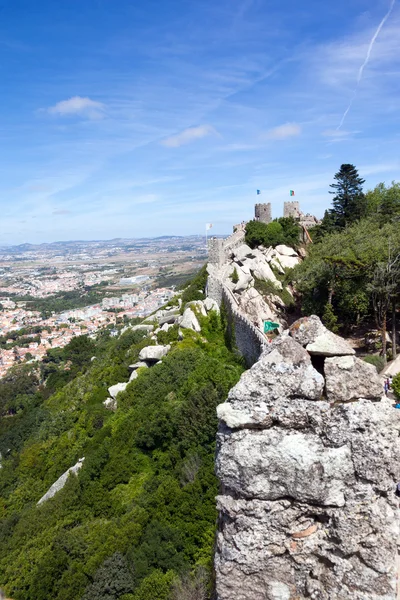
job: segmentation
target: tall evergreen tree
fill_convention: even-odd
[[[339,171],[335,174],[334,178],[336,182],[329,186],[334,189],[330,193],[335,195],[333,199],[333,207],[330,212],[335,221],[335,225],[337,229],[343,228],[348,224],[354,223],[364,216],[366,216],[366,211],[367,207],[366,198],[362,188],[365,180],[360,177],[356,168],[350,164],[342,164]]]

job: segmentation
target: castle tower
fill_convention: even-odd
[[[266,224],[270,223],[272,219],[271,214],[271,203],[266,203],[262,204],[256,204],[255,207],[255,220],[262,222]]]
[[[286,201],[288,202],[284,202],[284,212],[283,216],[286,217],[292,217],[296,219],[300,218],[301,215],[300,210],[299,202],[297,201]]]

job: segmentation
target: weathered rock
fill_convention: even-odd
[[[185,308],[191,308],[197,310],[201,315],[206,316],[207,314],[206,307],[205,309],[204,302],[201,300],[197,300],[193,301],[187,302]]]
[[[220,424],[217,441],[216,469],[222,484],[222,495],[218,497],[219,520],[215,559],[217,600],[290,600],[308,598],[319,600],[396,600],[397,542],[400,532],[397,502],[393,492],[399,477],[400,451],[400,411],[393,409],[391,401],[385,397],[381,400],[379,378],[370,366],[351,355],[320,359],[325,368],[327,400],[321,397],[325,378],[313,368],[308,348],[327,332],[317,317],[294,324],[291,333],[300,343],[288,335],[282,335],[269,345],[257,363],[243,374],[239,382],[229,393],[228,400],[217,408]],[[370,398],[346,402],[359,396],[361,391]]]
[[[215,312],[219,313],[220,311],[219,307],[216,301],[212,299],[207,297],[204,301],[204,305],[205,307],[207,312],[215,311]]]
[[[255,277],[261,280],[266,281],[271,280],[278,289],[282,289],[282,285],[273,272],[269,264],[265,261],[258,260],[253,262],[253,273]]]
[[[174,327],[174,325],[173,323],[169,323],[165,322],[161,327],[160,330],[163,331],[167,332],[169,329]]]
[[[191,308],[186,308],[181,319],[179,324],[181,328],[191,329],[197,332],[201,332],[201,328],[198,320]]]
[[[275,500],[289,497],[301,503],[313,503],[323,506],[343,506],[345,502],[344,493],[349,482],[355,476],[349,447],[345,446],[338,448],[325,448],[319,438],[312,434],[300,432],[283,432],[274,428],[261,431],[238,431],[224,437],[216,461],[216,472],[225,490],[236,496],[249,499]]]
[[[275,255],[269,263],[278,273],[283,274],[285,273],[285,269],[283,267],[281,263]]]
[[[326,386],[326,392],[329,400],[338,401],[348,401],[361,398],[380,398],[383,394],[383,388],[381,380],[374,366],[360,359],[353,356],[338,356],[340,357],[328,358],[325,361],[324,367]]]
[[[307,351],[312,355],[331,356],[336,356],[355,355],[355,350],[344,339],[328,330],[321,322],[317,316],[313,315],[298,320],[289,328],[289,333],[297,342],[306,347]]]
[[[158,319],[159,324],[162,328],[165,324],[169,324],[173,325],[177,320],[180,314],[179,311],[173,311],[175,312],[170,312],[164,315]]]
[[[162,357],[166,355],[170,349],[170,345],[162,346],[164,345],[157,345],[153,346],[148,346],[142,349],[139,354],[139,361],[146,361],[147,363],[158,362]]]
[[[148,367],[148,365],[146,362],[142,361],[139,361],[135,363],[128,366],[128,370],[129,369],[133,371],[139,368],[144,367]]]
[[[311,343],[306,346],[307,351],[312,355],[331,356],[339,356],[354,355],[355,351],[346,340],[327,330],[325,333],[317,337],[314,342]]]
[[[301,260],[300,258],[296,256],[289,256],[278,254],[277,253],[274,259],[273,258],[273,262],[275,265],[278,260],[284,270],[286,269],[293,268],[302,261]]]
[[[236,259],[240,261],[244,260],[247,256],[252,256],[253,251],[248,245],[244,244],[233,250],[233,254]]]
[[[132,331],[136,331],[141,330],[145,332],[152,332],[154,328],[154,325],[150,324],[137,324],[139,325],[131,326],[130,329]]]
[[[304,317],[295,321],[289,329],[289,335],[298,343],[305,347],[310,343],[314,342],[316,338],[327,331],[326,327],[322,323],[320,319],[316,315],[312,315],[309,317]]]
[[[76,475],[83,465],[84,457],[79,459],[77,463],[60,476],[58,480],[51,486],[44,496],[43,495],[37,503],[39,505],[53,497],[54,495],[64,487],[67,481],[69,476],[72,474]]]
[[[277,313],[264,301],[261,295],[254,287],[250,287],[239,296],[239,305],[243,312],[251,322],[258,323],[261,327],[263,320],[270,320],[277,321],[278,319]]]
[[[118,383],[108,388],[108,392],[111,397],[115,399],[117,396],[119,392],[124,392],[127,386],[127,383]]]
[[[275,247],[276,252],[277,252],[281,255],[290,257],[292,256],[297,257],[297,252],[292,248],[285,245],[279,245]]]
[[[138,373],[137,370],[134,370],[131,374],[129,378],[129,382],[131,382],[137,378],[138,377]]]
[[[239,275],[239,279],[237,283],[235,284],[234,291],[239,293],[245,290],[249,287],[254,284],[254,280],[252,276],[250,274],[246,274],[242,272]]]
[[[116,411],[117,409],[117,402],[115,398],[106,398],[103,403],[104,407],[109,410]]]

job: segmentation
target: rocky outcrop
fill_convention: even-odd
[[[70,475],[72,474],[76,475],[83,465],[85,458],[79,459],[77,463],[60,476],[58,480],[51,486],[44,496],[43,495],[37,503],[39,505],[53,497],[54,495],[64,487]]]
[[[180,321],[179,322],[180,327],[186,329],[191,329],[197,332],[201,332],[201,328],[198,319],[193,311],[190,307],[186,308]]]
[[[125,391],[126,388],[128,384],[125,382],[121,382],[109,387],[108,392],[111,398],[116,399],[118,393]]]
[[[316,317],[294,323],[289,334],[281,336],[266,348],[261,357],[230,392],[227,402],[217,408],[220,423],[217,442],[216,470],[221,483],[221,493],[217,501],[219,515],[215,562],[217,600],[284,600],[313,598],[317,600],[395,600],[397,547],[399,532],[399,512],[394,491],[399,474],[400,454],[399,448],[400,414],[383,395],[377,372],[348,352],[343,355],[344,346],[334,337],[339,356],[331,356],[332,346],[327,349],[328,354],[312,354],[307,349],[328,332]]]
[[[147,346],[142,349],[139,354],[139,360],[150,364],[158,361],[167,354],[170,349],[170,345],[165,346],[161,345],[155,345],[151,346]]]

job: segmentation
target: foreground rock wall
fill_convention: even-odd
[[[218,498],[219,522],[215,560],[217,599],[222,600],[285,600],[309,598],[324,600],[395,600],[397,548],[399,531],[398,504],[394,491],[400,472],[399,448],[400,416],[387,398],[381,398],[381,384],[374,368],[354,357],[354,352],[344,341],[327,331],[316,317],[295,322],[289,335],[284,335],[268,346],[262,356],[231,391],[227,402],[218,407],[219,426],[216,468],[221,484],[221,494]]]

